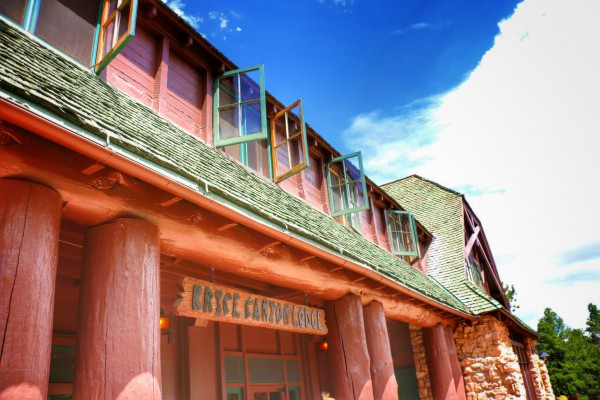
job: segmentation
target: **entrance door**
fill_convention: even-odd
[[[249,392],[249,400],[287,400],[285,394],[285,385],[275,384],[273,385],[251,385],[248,390]]]

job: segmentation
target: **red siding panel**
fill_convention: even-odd
[[[198,70],[188,63],[175,53],[171,52],[169,56],[169,64],[167,84],[167,109],[164,116],[171,121],[195,136],[200,137],[202,94],[203,96],[202,83],[202,75]]]
[[[133,38],[114,59],[107,67],[107,81],[112,84],[125,93],[149,107],[153,105],[154,78],[156,66],[157,48],[157,40],[148,33],[143,30],[138,28],[136,34]]]

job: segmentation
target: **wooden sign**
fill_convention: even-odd
[[[211,283],[206,281],[185,277],[181,282],[182,291],[174,306],[177,315],[209,320],[233,323],[303,333],[322,335],[327,334],[324,310],[257,295],[232,288]]]

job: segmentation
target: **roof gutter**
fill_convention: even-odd
[[[42,137],[135,177],[172,194],[262,233],[275,238],[283,243],[288,243],[311,254],[363,275],[429,305],[468,320],[474,320],[478,317],[450,307],[429,298],[382,275],[369,267],[338,254],[318,243],[297,233],[282,230],[279,226],[210,191],[207,183],[203,189],[196,183],[110,143],[110,137],[106,142],[75,125],[52,116],[42,108],[18,98],[14,95],[0,91],[0,118],[31,131]]]

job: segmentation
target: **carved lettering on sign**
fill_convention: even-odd
[[[198,318],[206,320],[220,321],[297,332],[323,335],[327,334],[324,312],[319,309],[270,298],[259,296],[233,288],[222,286],[205,281],[186,277],[181,282],[182,291],[174,306],[177,315]]]

